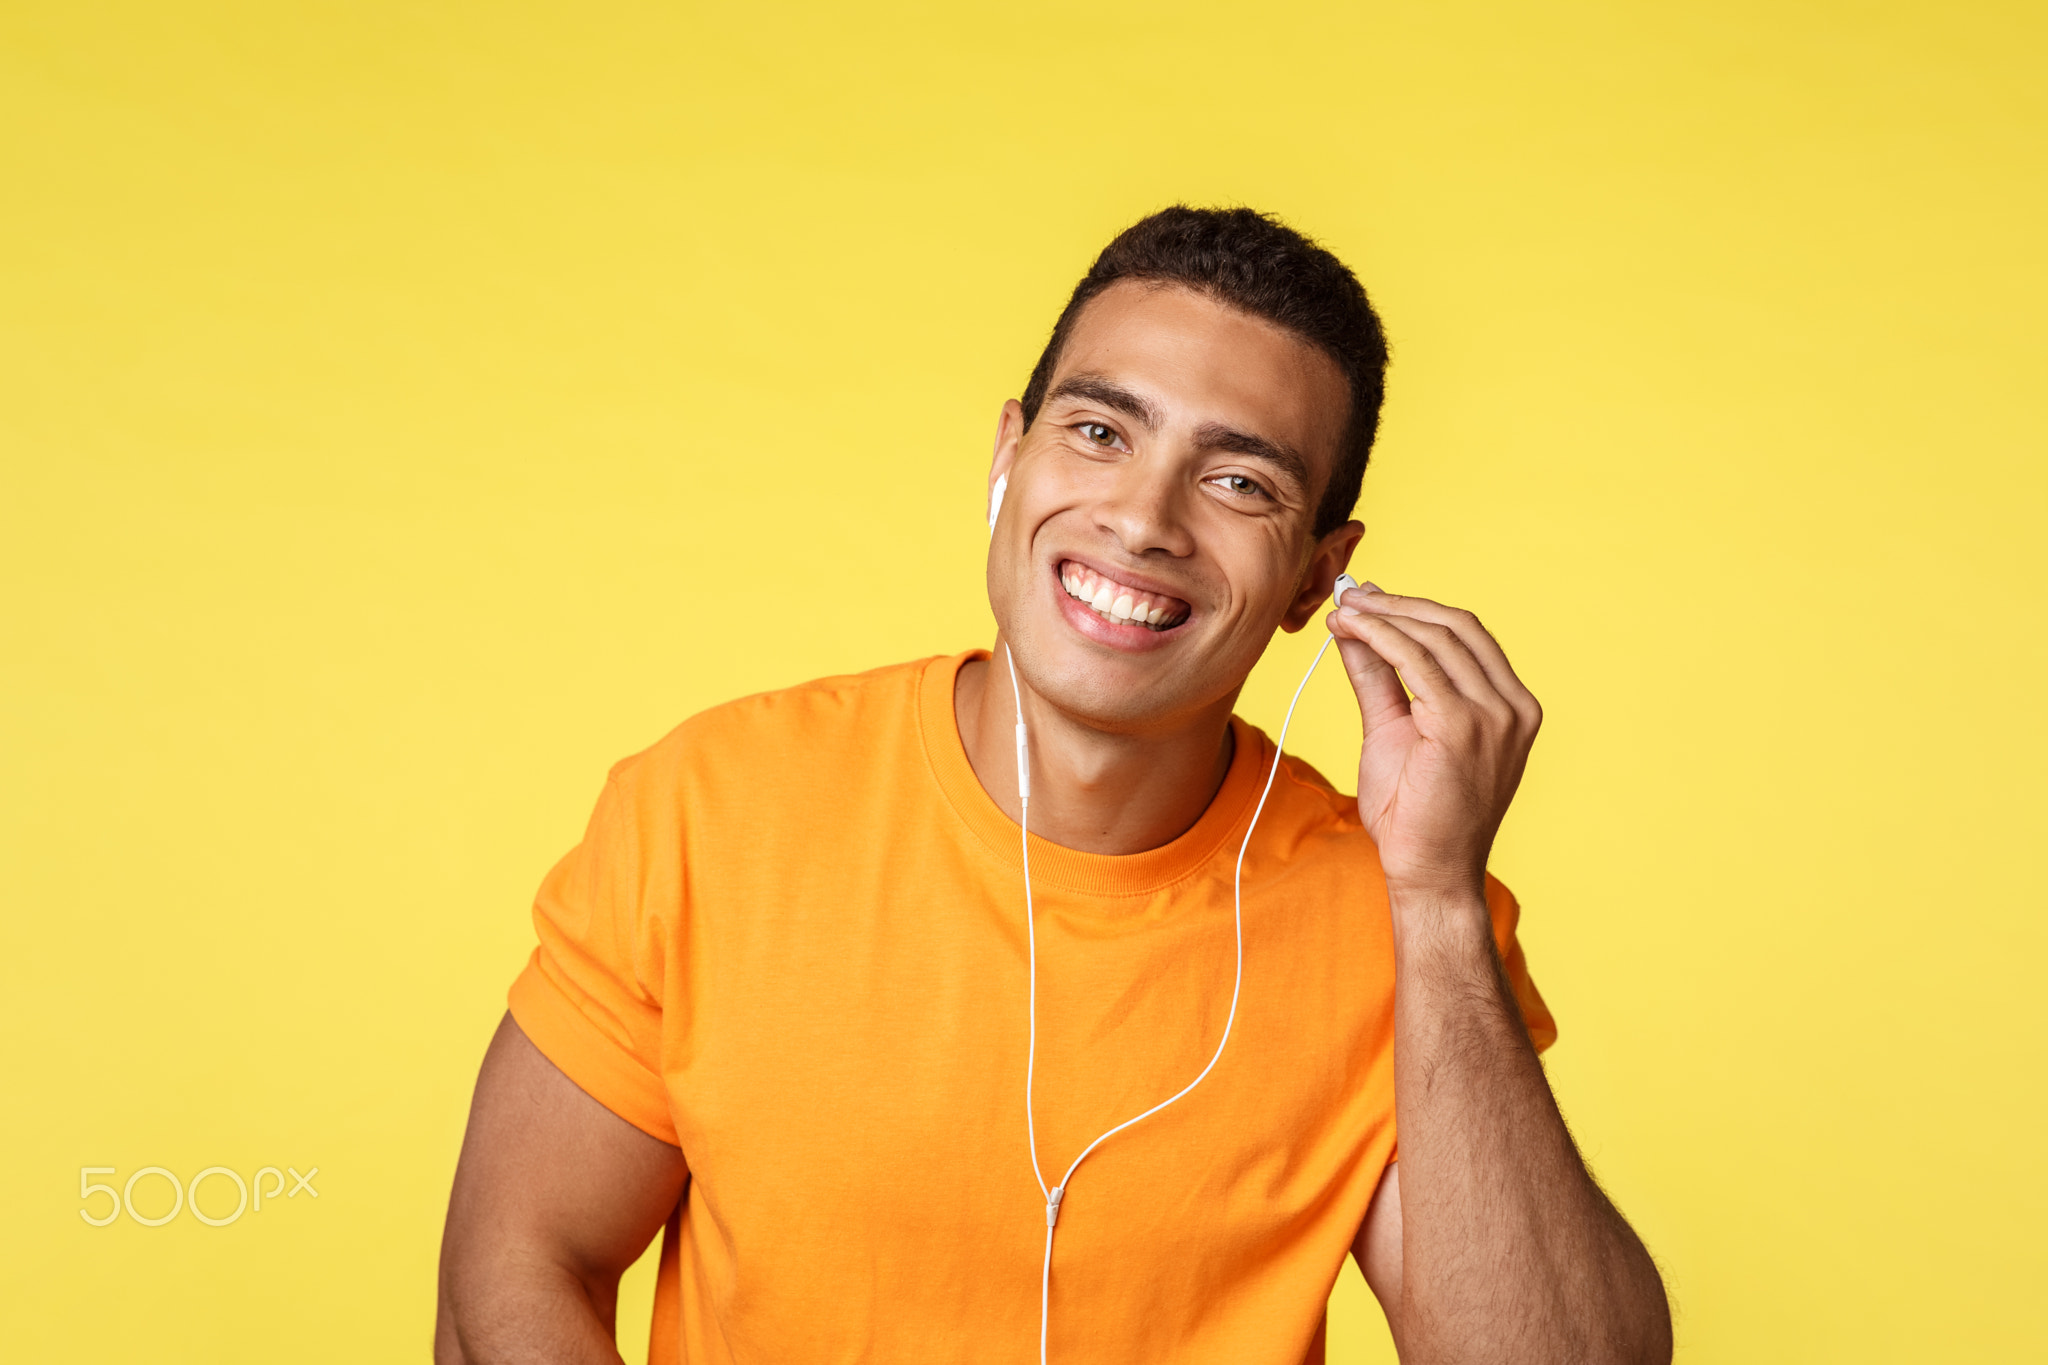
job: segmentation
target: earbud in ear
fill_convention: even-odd
[[[1347,592],[1359,586],[1359,582],[1347,573],[1339,575],[1335,583],[1334,596],[1339,599]]]
[[[991,534],[995,528],[1007,487],[1007,475],[997,478],[991,492],[988,510],[988,524]]]

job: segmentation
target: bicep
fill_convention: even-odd
[[[614,1283],[650,1243],[680,1199],[688,1172],[681,1150],[640,1130],[585,1093],[538,1050],[507,1014],[491,1042],[480,1073],[451,1197],[446,1238],[450,1256],[489,1256],[491,1249],[547,1258],[590,1284]]]
[[[1387,1166],[1354,1241],[1352,1252],[1366,1281],[1380,1303],[1398,1347],[1401,1337],[1401,1319],[1403,1270],[1402,1221],[1398,1161]]]

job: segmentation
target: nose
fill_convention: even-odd
[[[1169,461],[1128,460],[1119,470],[1095,510],[1097,524],[1115,538],[1123,550],[1134,557],[1158,552],[1181,558],[1193,553],[1193,538],[1186,524],[1185,491]]]

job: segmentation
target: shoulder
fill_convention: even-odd
[[[929,657],[855,674],[830,676],[734,699],[690,716],[653,745],[612,765],[611,782],[622,787],[670,790],[719,773],[744,772],[756,782],[784,775],[801,781],[888,740],[898,732],[915,730],[920,686],[935,662]]]
[[[1338,790],[1314,765],[1295,752],[1282,753],[1268,793],[1260,827],[1277,815],[1282,821],[1332,833],[1347,831],[1364,834],[1354,797]],[[1263,786],[1274,762],[1275,744],[1263,731],[1240,716],[1232,716],[1237,743],[1249,750],[1257,780]]]
[[[1300,806],[1306,816],[1321,822],[1344,825],[1363,833],[1355,797],[1337,790],[1324,775],[1306,760],[1291,754],[1282,755],[1279,774],[1275,783],[1276,791],[1284,784],[1294,803]]]
[[[1348,874],[1368,871],[1378,876],[1378,850],[1363,826],[1354,796],[1337,789],[1312,763],[1296,754],[1283,754],[1260,816],[1254,848],[1300,870],[1342,870]],[[1266,768],[1272,763],[1273,745],[1263,733],[1248,725],[1244,728],[1259,746],[1259,780],[1263,785]]]

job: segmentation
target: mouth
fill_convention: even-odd
[[[1179,599],[1122,583],[1076,561],[1066,560],[1058,565],[1059,582],[1067,595],[1111,624],[1145,629],[1156,633],[1171,630],[1186,621],[1192,613],[1191,605]]]

